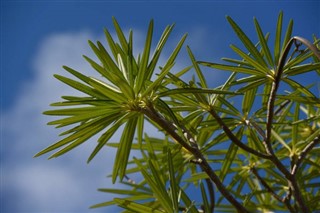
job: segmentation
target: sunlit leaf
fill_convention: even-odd
[[[145,205],[141,204],[131,201],[123,199],[117,198],[114,199],[114,200],[119,206],[124,207],[124,208],[134,212],[140,213],[151,212],[158,213],[162,213],[165,211],[159,211],[161,210],[154,209]]]
[[[298,127],[297,125],[293,125],[292,128],[292,149],[295,149],[295,144],[297,143],[298,137]],[[294,114],[294,119],[296,122],[299,118],[300,110],[300,104],[298,103],[296,103]]]
[[[181,192],[181,198],[184,203],[185,203],[187,212],[194,213],[199,213],[197,209],[194,204],[194,203],[182,189]]]
[[[187,37],[187,34],[185,34],[180,40],[171,54],[167,60],[166,63],[163,68],[164,70],[167,67],[172,65],[177,57]]]
[[[226,70],[226,71],[242,73],[246,74],[255,75],[265,75],[265,74],[257,70],[252,68],[248,68],[236,66],[233,66],[221,64],[208,62],[198,62],[202,65],[210,67],[221,70]]]
[[[123,31],[120,26],[116,19],[113,16],[112,19],[118,38],[123,50],[125,51],[123,52],[127,52],[128,50],[128,44],[123,32]]]
[[[278,133],[273,130],[271,132],[272,134],[278,142],[280,142],[289,152],[290,153],[291,153],[291,149],[286,142]]]
[[[93,78],[91,78],[90,84],[96,89],[106,96],[113,100],[114,100],[120,103],[126,102],[127,99],[126,98],[123,94],[123,93],[118,90],[114,87],[100,80]]]
[[[264,67],[267,67],[267,65],[264,60],[262,56],[253,43],[241,29],[233,20],[231,17],[227,16],[227,19],[230,24],[237,35],[250,53],[257,61],[260,64]]]
[[[234,158],[235,158],[239,147],[237,146],[233,143],[232,142],[228,148],[228,151],[225,156],[224,160],[222,164],[219,177],[221,177],[220,178],[222,182],[225,178],[227,174],[230,170],[230,168],[233,162]],[[243,132],[243,128],[241,128],[236,135],[237,135],[238,138],[241,139]]]
[[[178,198],[179,196],[178,183],[177,185],[175,174],[173,163],[173,161],[170,149],[167,150],[169,173],[170,190],[171,196],[172,204],[174,212],[178,212],[179,208]]]
[[[162,51],[169,37],[169,36],[173,29],[174,25],[169,25],[171,26],[167,26],[163,32],[159,41],[156,47],[152,57],[149,64],[148,69],[150,70],[154,70],[157,64]],[[149,72],[147,78],[147,79],[151,79],[151,74],[153,73]]]
[[[294,20],[290,19],[286,32],[283,42],[282,48],[282,52],[284,50],[287,43],[288,43],[292,36],[293,25],[293,21]]]
[[[254,87],[253,89],[249,90],[246,91],[243,98],[242,105],[242,110],[245,116],[249,116],[248,115],[253,105],[256,95],[258,87]]]
[[[170,64],[172,65],[168,66],[162,70],[162,71],[156,79],[156,80],[151,83],[141,96],[143,97],[150,93],[152,90],[156,90],[157,88],[158,87],[159,87],[162,82],[162,81],[174,65],[175,64]]]
[[[302,96],[286,95],[277,95],[277,98],[285,100],[289,100],[298,102],[312,105],[319,106],[320,106],[320,100],[319,98],[311,97]]]
[[[262,65],[254,59],[252,58],[237,47],[233,45],[230,45],[231,49],[235,52],[251,65],[256,71],[265,74],[270,73],[270,72],[267,66],[264,66]]]
[[[128,120],[124,128],[122,136],[120,140],[120,145],[117,151],[113,171],[113,175],[112,180],[113,178],[113,184],[115,181],[117,176],[119,176],[120,180],[122,180],[125,174],[125,172],[127,165],[131,148],[131,144],[132,144],[135,133],[135,131],[137,123],[137,116],[133,118]]]
[[[283,14],[282,11],[281,11],[278,16],[278,19],[276,29],[275,45],[274,48],[274,60],[276,64],[279,62],[280,54],[281,53],[280,49],[281,41],[282,25]]]
[[[112,114],[119,112],[119,110],[118,109],[106,108],[104,109],[98,109],[94,111],[89,111],[85,113],[77,113],[72,116],[66,118],[60,119],[53,121],[49,122],[48,125],[58,125],[57,128],[63,127],[68,125],[80,122],[86,122],[87,120],[94,119],[94,118],[102,116],[105,117]],[[55,114],[55,110],[51,111],[45,111],[44,114],[52,115]],[[91,107],[92,110],[96,109],[96,107]]]
[[[115,117],[110,116],[107,118],[111,120],[109,121],[115,121],[116,119],[116,122],[112,124],[112,125],[107,131],[102,134],[98,140],[98,144],[90,155],[87,161],[88,164],[96,155],[109,140],[115,133],[118,129],[128,118],[129,114],[126,114],[121,117],[120,118],[121,114],[117,115],[116,113]]]
[[[316,63],[314,64],[305,64],[292,67],[288,68],[289,69],[284,70],[284,74],[289,75],[287,76],[292,76],[301,74],[312,71],[319,69],[320,69],[320,63]]]
[[[147,78],[146,77],[150,74],[148,73],[153,71],[152,70],[148,70],[149,57],[150,53],[152,39],[153,29],[153,22],[151,19],[149,26],[147,35],[144,48],[144,51],[142,55],[141,61],[138,72],[137,77],[135,84],[135,92],[139,92],[144,84],[145,80],[147,80]]]
[[[305,62],[313,56],[313,53],[311,52],[306,51],[302,53],[301,53],[295,57],[293,58],[285,64],[284,69],[284,71],[287,71],[293,67],[298,66],[298,67],[303,63],[301,62]]]
[[[201,180],[200,185],[201,192],[203,203],[203,207],[205,212],[210,212],[210,204],[208,200],[206,192],[202,181]]]
[[[273,68],[274,64],[271,53],[266,40],[263,33],[261,28],[256,18],[254,18],[255,28],[256,26],[256,31],[258,35],[261,47],[262,47],[263,52],[265,55],[267,60],[270,65],[271,66],[272,66]]]
[[[242,94],[240,93],[229,91],[220,90],[216,89],[212,89],[196,88],[185,88],[181,89],[177,88],[179,89],[173,89],[163,92],[162,91],[159,95],[160,97],[165,96],[173,95],[173,94],[190,93],[198,93],[202,94],[200,93],[206,94],[204,93],[213,94],[232,94],[234,95],[238,94]]]
[[[200,81],[200,84],[202,88],[207,88],[207,84],[202,72],[199,67],[191,50],[189,47],[187,47],[188,53],[191,60],[194,68],[195,68],[195,70]]]
[[[267,81],[267,79],[263,78],[259,79],[256,79],[258,80],[251,82],[244,86],[240,88],[237,92],[242,93],[250,91],[256,89],[260,86],[266,83]]]
[[[101,99],[106,98],[104,95],[90,87],[79,82],[63,76],[55,74],[54,77],[66,84],[78,90],[91,96],[96,97]]]
[[[136,164],[140,167],[141,171],[142,174],[150,186],[156,198],[158,199],[165,210],[167,212],[172,212],[173,210],[172,203],[171,205],[171,200],[165,189],[165,183],[163,183],[159,177],[160,173],[155,170],[151,162],[149,160],[148,165],[152,172],[151,171],[152,176],[150,175],[140,163],[136,158],[135,160]]]

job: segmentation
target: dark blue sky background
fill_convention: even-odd
[[[96,34],[101,34],[103,27],[111,27],[111,16],[115,16],[123,27],[145,29],[150,19],[154,18],[157,29],[163,29],[167,24],[176,23],[176,32],[182,34],[188,31],[192,40],[192,29],[202,27],[207,30],[206,45],[200,51],[205,53],[214,52],[217,57],[224,56],[218,53],[223,48],[228,48],[229,42],[235,42],[236,38],[225,20],[225,16],[229,15],[242,26],[247,28],[248,32],[254,35],[252,17],[257,17],[266,31],[273,30],[279,10],[284,10],[285,21],[293,17],[295,21],[295,31],[298,35],[309,38],[312,33],[319,34],[319,1],[184,1],[157,1],[153,2],[145,1],[126,1],[122,2],[110,1],[65,1],[2,1],[2,28],[1,33],[2,49],[2,71],[3,103],[2,107],[6,108],[11,106],[20,88],[20,84],[27,79],[31,79],[34,74],[31,67],[31,61],[40,44],[48,35],[61,32],[75,32],[85,29],[89,30]],[[217,42],[210,39],[211,34],[214,40],[214,34],[222,35]]]
[[[43,158],[33,159],[34,154],[57,139],[57,132],[44,125],[49,120],[40,114],[52,101],[57,100],[66,90],[51,77],[55,73],[59,73],[63,64],[86,69],[81,54],[90,54],[86,39],[103,39],[103,27],[113,32],[111,16],[115,17],[123,28],[127,30],[131,28],[138,33],[138,40],[143,41],[149,20],[155,19],[155,38],[159,37],[166,25],[176,23],[175,29],[172,35],[172,44],[185,33],[189,34],[186,44],[190,45],[198,59],[216,61],[223,57],[230,57],[229,44],[239,42],[225,18],[229,14],[245,31],[253,40],[257,41],[252,18],[257,17],[265,33],[274,31],[278,14],[281,9],[284,13],[284,26],[292,17],[294,21],[294,34],[310,39],[313,34],[320,36],[320,1],[118,1],[1,1],[1,192],[1,212],[89,212],[87,206],[110,199],[107,195],[95,191],[98,187],[110,187],[110,181],[104,177],[112,171],[111,155],[105,154],[88,166],[84,163],[93,147],[85,147],[58,159],[47,161]],[[210,73],[210,83],[214,84],[216,77]],[[108,212],[103,208],[91,212]],[[180,66],[188,59],[182,58]],[[142,44],[138,42],[137,47]]]

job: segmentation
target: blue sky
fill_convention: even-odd
[[[55,1],[1,1],[1,212],[31,212],[109,212],[110,209],[87,210],[90,205],[110,199],[112,196],[97,192],[97,188],[112,187],[109,179],[105,178],[111,171],[114,151],[106,149],[89,166],[85,163],[95,142],[88,143],[60,158],[47,161],[45,157],[35,159],[31,158],[35,153],[58,139],[58,131],[51,127],[45,125],[50,119],[41,114],[51,102],[58,101],[60,96],[74,93],[71,89],[61,84],[51,76],[55,73],[64,74],[61,66],[66,65],[89,74],[91,69],[85,62],[81,55],[92,56],[86,40],[103,40],[103,27],[113,32],[111,16],[114,16],[125,30],[133,29],[136,37],[136,49],[142,46],[149,20],[153,18],[155,22],[155,37],[158,37],[166,25],[175,23],[176,25],[170,41],[173,45],[184,33],[188,33],[186,44],[190,45],[197,59],[215,61],[232,54],[228,44],[239,42],[224,17],[229,14],[252,38],[256,39],[253,22],[253,17],[257,18],[265,32],[273,32],[280,9],[284,12],[284,24],[287,24],[291,17],[294,21],[294,34],[310,39],[312,34],[320,35],[320,1],[126,1]],[[219,83],[219,74],[206,73],[212,84]],[[181,56],[179,66],[189,65],[188,60]]]

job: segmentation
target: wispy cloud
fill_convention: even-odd
[[[60,95],[74,95],[75,91],[71,88],[64,85],[51,76],[55,73],[66,75],[61,66],[66,65],[90,75],[95,75],[90,67],[80,55],[84,54],[91,57],[92,53],[87,43],[87,39],[95,40],[98,38],[88,32],[70,33],[52,35],[42,42],[34,62],[34,77],[23,85],[22,89],[13,106],[3,114],[1,119],[3,140],[1,149],[2,169],[1,193],[3,197],[2,212],[93,212],[98,212],[103,210],[88,210],[90,205],[111,199],[112,195],[97,192],[96,189],[100,187],[111,187],[111,181],[105,177],[112,172],[114,150],[106,149],[88,166],[85,161],[96,144],[94,139],[62,157],[48,161],[43,157],[32,159],[34,154],[47,146],[58,140],[59,131],[45,125],[51,119],[41,114],[44,110],[48,109],[48,104],[59,100]]]
[[[60,95],[76,95],[76,91],[53,78],[53,74],[69,75],[62,69],[62,65],[66,65],[87,75],[100,77],[81,56],[85,55],[96,59],[87,43],[87,39],[104,41],[103,35],[96,36],[86,30],[82,32],[54,34],[46,38],[39,46],[39,50],[35,55],[33,67],[34,73],[33,78],[24,84],[13,106],[3,113],[1,120],[2,126],[2,137],[4,141],[1,148],[2,168],[2,178],[1,187],[3,199],[1,212],[101,212],[105,209],[88,210],[88,206],[112,199],[114,195],[96,192],[97,188],[121,187],[117,185],[112,185],[111,180],[105,177],[112,172],[115,150],[105,147],[88,166],[85,162],[96,144],[97,136],[63,156],[49,161],[45,160],[46,156],[34,159],[31,157],[36,153],[59,139],[58,135],[61,131],[45,125],[53,118],[40,114],[49,108],[49,104],[60,100]],[[142,51],[146,34],[134,28],[134,34],[136,54]],[[174,67],[178,71],[191,63],[187,58],[183,56]],[[159,65],[163,65],[176,44],[170,45],[168,49],[160,59]],[[148,134],[154,136],[162,136],[155,128],[147,130]],[[196,39],[204,36],[204,32],[197,30]],[[113,141],[120,137],[121,131],[115,137]],[[182,50],[184,56],[186,51]]]

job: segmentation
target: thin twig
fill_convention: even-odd
[[[270,159],[270,155],[262,153],[258,151],[247,146],[243,143],[237,138],[223,121],[213,108],[211,108],[209,112],[216,120],[222,128],[231,141],[237,145],[237,146],[250,153],[262,158],[266,159]]]
[[[298,43],[295,39],[294,43],[295,45],[295,49],[294,50],[289,57],[287,61],[287,63],[293,58],[296,53],[298,53],[302,54],[302,53],[307,51],[305,49],[305,51],[298,49],[301,47],[302,43]]]
[[[309,50],[311,50],[316,57],[320,60],[320,51],[317,47],[317,46],[313,44],[306,39],[305,39],[301,37],[295,36],[292,38],[296,41],[298,41],[302,43],[306,46],[307,46]]]
[[[279,107],[275,110],[274,115],[278,115],[291,101],[292,100],[285,100],[285,101],[281,103]]]
[[[249,120],[247,125],[249,125],[253,127],[263,139],[265,141],[266,138],[265,133],[259,125],[252,119]]]
[[[260,182],[273,197],[280,202],[285,204],[288,209],[291,213],[295,212],[293,208],[290,204],[289,200],[285,199],[283,199],[275,193],[275,192],[268,184],[259,174],[255,167],[252,167],[251,170],[252,172]]]
[[[260,182],[267,190],[274,198],[280,202],[283,202],[281,197],[278,196],[274,191],[259,174],[255,167],[251,167],[253,168],[250,168],[252,173],[253,173]]]
[[[318,136],[311,142],[306,146],[300,154],[295,164],[294,165],[291,173],[293,174],[291,175],[296,175],[297,172],[300,166],[300,165],[307,155],[316,145],[320,143],[320,135]]]

